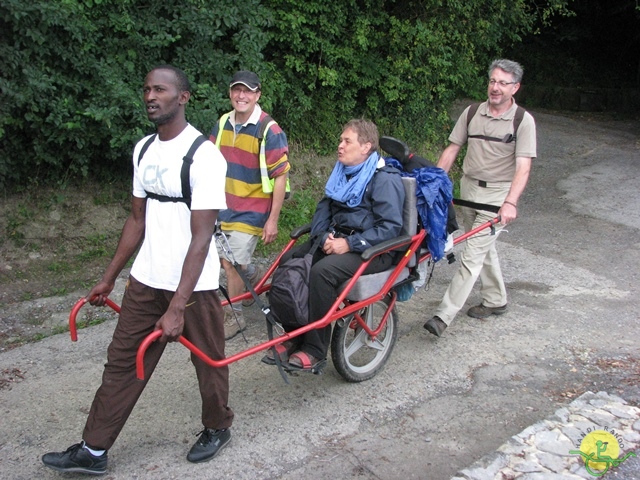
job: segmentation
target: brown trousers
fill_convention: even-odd
[[[167,309],[174,292],[151,288],[130,277],[124,296],[119,319],[108,352],[101,385],[96,393],[83,433],[83,440],[90,446],[97,449],[108,449],[113,445],[146,385],[162,355],[166,344],[156,341],[149,346],[144,359],[145,378],[142,382],[136,378],[136,359],[137,349],[147,335],[154,331],[155,325]],[[223,311],[216,291],[199,291],[192,294],[186,309],[183,335],[198,348],[211,358],[217,360],[224,358],[224,338]],[[195,367],[202,401],[202,422],[205,427],[216,429],[231,427],[234,414],[228,406],[229,382],[228,367],[216,368],[209,366],[192,354],[191,360]]]

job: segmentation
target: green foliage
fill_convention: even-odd
[[[442,143],[450,131],[447,107],[460,95],[482,98],[485,94],[486,67],[504,46],[519,41],[532,27],[538,16],[565,6],[566,1],[558,1],[533,9],[527,1],[482,0],[385,2],[380,0],[325,2],[314,0],[269,0],[266,4],[275,11],[276,19],[272,29],[273,39],[265,51],[265,58],[272,64],[274,78],[283,85],[282,99],[274,113],[303,144],[325,152],[334,145],[342,124],[354,117],[364,116],[376,120],[382,133],[402,138],[415,145],[425,143]]]
[[[321,152],[333,151],[343,123],[361,115],[376,120],[382,133],[403,138],[417,148],[426,144],[443,144],[451,125],[446,109],[457,96],[484,97],[485,70],[490,60],[538,26],[537,20],[548,23],[555,12],[564,13],[569,0],[534,2],[530,0],[411,0],[404,2],[376,0],[342,0],[338,2],[311,0],[250,0],[243,2],[217,0],[0,0],[0,90],[3,96],[0,105],[0,188],[57,182],[63,186],[70,179],[92,175],[110,179],[130,171],[132,145],[153,128],[144,117],[140,88],[145,74],[156,64],[170,63],[183,68],[195,86],[188,110],[189,121],[206,134],[221,113],[229,108],[227,93],[229,77],[239,68],[253,69],[263,77],[262,106],[281,123],[291,141]]]
[[[61,296],[66,295],[69,293],[67,288],[63,287],[52,287],[51,291],[47,294],[50,296]]]
[[[15,183],[40,183],[54,179],[62,183],[68,178],[129,169],[132,145],[153,127],[145,121],[140,89],[146,73],[155,65],[169,63],[179,66],[189,75],[195,86],[194,101],[198,105],[189,109],[190,121],[206,132],[210,129],[218,112],[226,108],[225,89],[230,75],[239,67],[259,68],[261,51],[267,40],[264,30],[270,24],[269,13],[255,0],[238,3],[227,0],[165,0],[161,1],[111,0],[2,0],[0,4],[0,28],[3,33],[0,43],[0,87],[3,99],[0,105],[0,138],[3,148],[0,158],[0,189]]]
[[[81,252],[77,257],[78,260],[82,262],[87,262],[97,258],[110,257],[113,253],[115,245],[111,245],[114,241],[104,234],[96,234],[85,238],[85,245]]]
[[[282,249],[290,239],[290,233],[296,228],[304,225],[310,222],[315,211],[318,202],[323,194],[316,189],[306,189],[298,191],[294,191],[290,199],[286,200],[283,206],[279,220],[278,229],[278,236],[275,242],[266,246],[259,241],[256,252],[260,256],[267,257],[282,250]]]
[[[14,210],[9,210],[6,215],[5,236],[13,241],[16,246],[20,246],[24,245],[24,234],[21,229],[24,225],[34,217],[34,212],[30,207],[23,204],[18,204]]]

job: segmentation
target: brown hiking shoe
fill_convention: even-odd
[[[488,307],[481,304],[480,305],[472,307],[467,311],[467,315],[474,318],[485,318],[491,315],[499,315],[504,314],[507,310],[507,305],[499,307]]]
[[[246,330],[246,322],[243,315],[242,311],[234,311],[229,308],[225,308],[224,323],[224,328],[225,340],[229,340],[234,337],[239,333]]]
[[[430,333],[438,337],[441,337],[444,331],[447,327],[443,320],[441,320],[438,316],[434,316],[433,318],[429,320],[424,324],[424,328]]]

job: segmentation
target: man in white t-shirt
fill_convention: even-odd
[[[96,393],[83,433],[82,441],[63,452],[48,452],[42,459],[45,465],[58,471],[101,474],[106,472],[108,449],[113,445],[157,364],[168,341],[174,341],[182,334],[212,359],[224,359],[224,338],[223,313],[217,293],[220,265],[216,250],[210,246],[219,210],[226,208],[225,189],[226,162],[216,147],[207,139],[197,147],[186,175],[181,173],[185,157],[201,133],[186,121],[185,107],[190,97],[190,85],[185,73],[169,64],[153,68],[145,79],[143,94],[148,118],[157,125],[157,135],[144,138],[135,147],[133,157],[133,193],[131,213],[125,223],[117,249],[101,280],[86,297],[92,305],[103,305],[122,269],[140,246],[124,295],[119,319],[108,352],[101,386]],[[213,368],[192,354],[201,394],[203,428],[186,458],[192,462],[208,461],[229,443],[233,412],[227,405],[229,389],[228,368]],[[142,340],[155,330],[162,330],[162,336],[148,348],[145,357],[145,381],[136,379],[136,354]],[[189,182],[183,189],[183,177]]]

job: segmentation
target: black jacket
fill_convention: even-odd
[[[313,218],[311,232],[312,237],[323,236],[322,244],[330,232],[336,230],[342,237],[346,238],[352,252],[360,253],[372,246],[400,235],[403,221],[403,209],[405,193],[400,173],[397,169],[390,166],[386,166],[377,170],[367,186],[361,204],[353,208],[325,196],[319,203]]]

